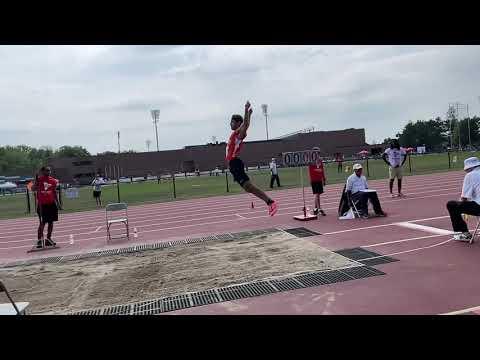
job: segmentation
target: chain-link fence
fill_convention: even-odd
[[[227,171],[214,171],[201,173],[165,174],[158,178],[154,177],[144,178],[122,178],[109,181],[101,187],[101,206],[97,205],[96,201],[93,195],[94,186],[73,186],[67,187],[63,184],[59,190],[59,198],[62,202],[63,212],[71,212],[98,209],[103,209],[107,203],[125,202],[130,205],[146,203],[173,201],[177,199],[186,199],[243,193],[243,189],[233,181],[231,174]],[[403,168],[404,175],[415,175],[463,169],[463,161],[468,157],[480,155],[475,152],[451,152],[435,154],[413,154],[408,156]],[[388,178],[388,167],[382,158],[370,158],[346,159],[340,164],[334,161],[326,161],[324,165],[328,184],[345,182],[347,177],[353,172],[352,168],[354,163],[361,163],[364,169],[364,173],[370,180]],[[35,216],[35,196],[25,188],[12,191],[0,191],[0,219],[14,218],[25,216]],[[301,183],[300,171],[303,171],[303,181],[305,186],[309,185],[308,168],[285,168],[279,167],[278,171],[281,185],[281,189],[300,187]],[[247,173],[253,183],[263,190],[270,190],[271,175],[269,169],[265,168],[248,168]],[[275,182],[274,189],[278,188]]]

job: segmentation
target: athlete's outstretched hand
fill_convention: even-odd
[[[251,106],[250,102],[248,100],[245,105],[245,112],[248,112],[250,110]]]

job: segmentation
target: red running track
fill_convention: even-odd
[[[463,176],[462,171],[428,175],[404,177],[404,198],[390,198],[388,192],[388,180],[371,181],[369,185],[378,192],[382,206],[389,217],[364,220],[337,220],[337,210],[343,184],[327,185],[321,202],[328,215],[304,224],[294,220],[291,216],[300,214],[303,206],[301,189],[276,190],[270,194],[279,204],[279,212],[273,218],[269,216],[265,205],[256,199],[254,210],[250,206],[253,197],[247,194],[134,206],[129,208],[130,227],[138,230],[138,238],[106,244],[105,215],[102,210],[60,215],[60,221],[55,225],[54,236],[61,248],[45,252],[25,253],[31,248],[36,236],[37,218],[28,218],[0,221],[2,232],[0,236],[0,263],[28,258],[63,255],[103,249],[207,235],[275,227],[284,228],[304,226],[322,234],[308,239],[331,250],[362,246],[378,253],[391,255],[401,261],[377,266],[388,275],[330,285],[298,290],[272,295],[204,306],[180,311],[175,313],[216,314],[432,314],[445,313],[475,307],[480,304],[480,286],[476,286],[476,275],[480,269],[480,245],[454,242],[448,232],[451,228],[445,205],[447,200],[459,198]],[[69,244],[70,235],[74,236],[74,245]],[[309,204],[314,199],[308,196]]]

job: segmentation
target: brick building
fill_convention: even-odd
[[[55,175],[63,182],[72,183],[75,178],[90,181],[96,171],[111,176],[113,165],[121,167],[121,176],[140,176],[165,174],[173,171],[178,172],[192,172],[196,169],[203,171],[211,170],[218,166],[221,170],[227,166],[224,161],[226,142],[217,144],[187,146],[182,149],[153,152],[112,154],[108,155],[100,155],[83,158],[69,158],[51,159],[49,164],[53,169]],[[265,141],[246,141],[241,156],[247,166],[267,165],[273,156],[280,160],[282,152],[297,151],[319,147],[324,157],[331,157],[338,152],[342,153],[346,156],[350,156],[362,150],[372,148],[365,142],[365,129],[348,129],[335,131],[317,131],[295,134],[284,138]]]

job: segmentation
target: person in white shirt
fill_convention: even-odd
[[[93,197],[95,198],[97,207],[102,205],[101,198],[101,188],[104,183],[105,185],[105,182],[103,178],[102,179],[98,173],[92,183],[93,187]]]
[[[450,201],[446,204],[451,220],[454,233],[454,240],[473,242],[473,235],[469,232],[468,227],[461,214],[464,214],[476,216],[480,216],[480,160],[476,157],[469,157],[464,162],[464,170],[466,174],[463,182],[463,186],[460,201]]]
[[[362,164],[355,164],[353,167],[354,173],[348,177],[346,187],[347,198],[351,208],[354,203],[361,217],[368,218],[368,200],[370,200],[373,206],[376,215],[384,217],[386,214],[382,209],[376,192],[374,191],[367,192],[368,184],[365,176],[362,175],[363,169]]]
[[[276,180],[277,186],[280,187],[281,187],[279,178],[277,166],[275,158],[272,158],[272,160],[270,164],[271,177],[270,184],[270,188],[273,188],[274,181]]]
[[[405,150],[400,147],[399,141],[395,139],[390,143],[390,148],[386,149],[382,157],[389,167],[389,174],[390,182],[389,184],[391,197],[396,197],[393,193],[393,188],[395,177],[397,178],[398,188],[398,195],[399,197],[403,196],[402,191],[402,177],[403,173],[402,169],[407,157]]]

